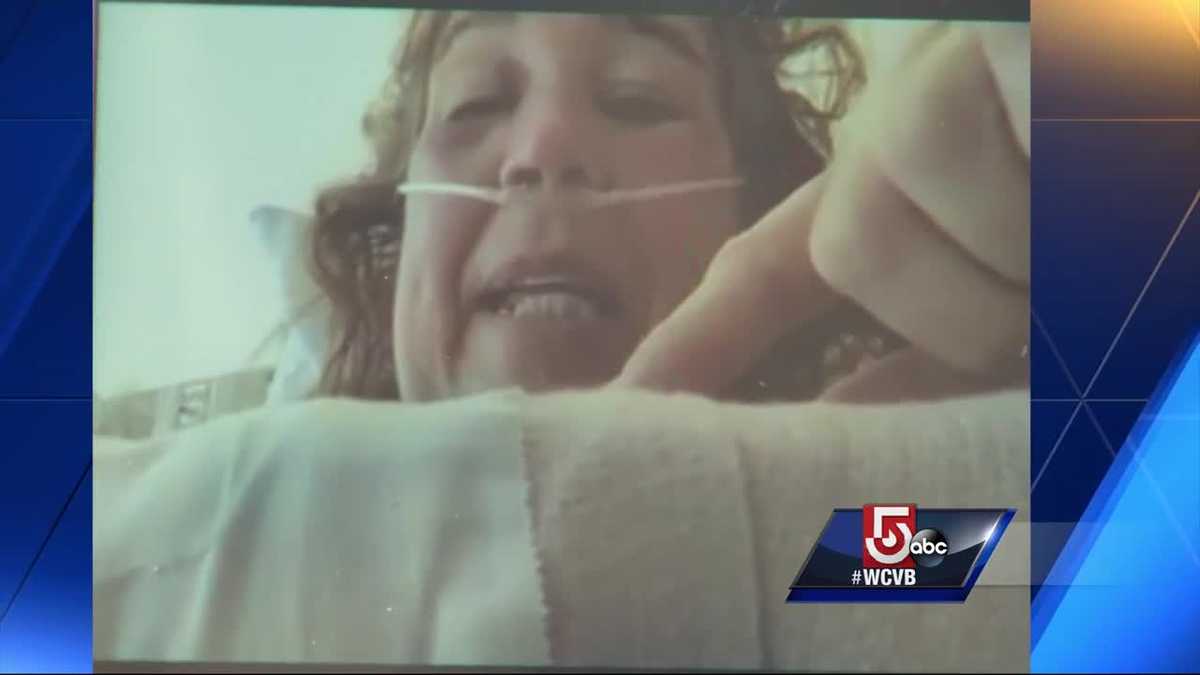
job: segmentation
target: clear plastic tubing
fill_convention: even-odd
[[[500,188],[450,182],[408,182],[398,185],[397,192],[404,195],[431,194],[463,197],[500,205],[521,199],[547,199],[556,204],[571,205],[587,209],[600,208],[717,190],[735,189],[743,185],[743,179],[735,177],[727,177],[660,184],[631,189],[599,190],[584,188],[569,188],[546,191],[521,187]]]

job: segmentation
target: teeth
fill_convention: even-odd
[[[499,306],[498,313],[516,318],[531,318],[584,321],[596,319],[599,315],[596,306],[588,299],[574,293],[563,291],[526,292],[518,291],[509,294]]]

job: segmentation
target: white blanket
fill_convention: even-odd
[[[425,405],[323,400],[243,414],[145,447],[108,449],[97,443],[95,470],[95,655],[102,659],[545,665],[759,667],[819,669],[1024,670],[1028,659],[1028,586],[1018,584],[978,586],[964,605],[785,605],[787,589],[832,508],[876,501],[915,501],[921,506],[1013,506],[1025,511],[1028,500],[1028,393],[1019,392],[934,404],[876,407],[807,404],[764,406],[720,404],[697,397],[600,390],[532,397],[512,391]],[[1010,531],[991,565],[1026,566],[1026,543]]]

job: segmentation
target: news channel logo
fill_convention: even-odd
[[[918,509],[916,503],[898,504],[866,504],[860,509],[835,509],[810,554],[793,581],[787,602],[964,602],[1015,513],[1014,509]]]

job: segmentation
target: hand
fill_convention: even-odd
[[[717,393],[744,372],[785,334],[814,319],[842,296],[861,306],[912,345],[904,352],[884,359],[862,377],[884,384],[898,377],[974,383],[1024,373],[1029,311],[1029,100],[1029,26],[995,25],[940,27],[915,37],[895,71],[877,76],[839,128],[837,153],[825,172],[793,193],[752,228],[727,242],[714,258],[699,287],[635,351],[616,384]],[[846,390],[871,390],[862,379]]]

